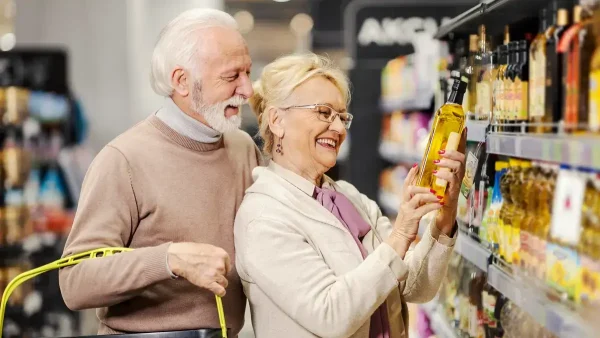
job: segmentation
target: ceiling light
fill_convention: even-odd
[[[276,2],[282,2],[280,3],[291,1],[289,0],[272,0]]]
[[[252,14],[250,12],[246,11],[240,11],[236,13],[235,12],[234,17],[238,25],[240,32],[244,34],[249,32],[253,29],[254,23],[254,18]]]
[[[299,13],[293,17],[290,23],[290,27],[292,31],[297,35],[303,36],[307,34],[312,30],[314,23],[312,18],[308,15],[304,13]]]
[[[4,51],[8,51],[14,48],[16,44],[16,39],[15,34],[11,33],[8,33],[3,35],[0,39],[0,50]]]

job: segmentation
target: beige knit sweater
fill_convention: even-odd
[[[114,140],[99,153],[89,169],[84,182],[74,224],[66,245],[63,256],[103,247],[131,247],[137,250],[104,258],[85,261],[76,266],[64,268],[60,271],[60,288],[67,306],[72,309],[98,308],[100,323],[99,333],[146,332],[210,328],[219,328],[219,323],[213,294],[197,287],[183,279],[172,279],[166,264],[167,248],[171,242],[190,242],[207,243],[224,248],[234,260],[233,224],[236,212],[243,198],[245,189],[252,184],[251,170],[260,162],[259,152],[248,134],[238,131],[226,134],[216,144],[200,143],[177,133],[155,116],[151,116]],[[226,296],[223,300],[228,324],[234,335],[242,328],[244,317],[245,299],[237,272],[233,270],[228,277],[229,283]]]

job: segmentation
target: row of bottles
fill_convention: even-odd
[[[525,275],[552,288],[559,293],[578,303],[599,302],[600,295],[600,175],[586,168],[573,169],[568,167],[545,163],[510,158],[506,161],[500,160],[496,161],[494,179],[487,188],[488,196],[482,222],[478,230],[479,237],[491,247],[497,256]]]
[[[529,337],[554,337],[551,333],[536,322],[528,315],[511,302],[503,295],[489,284],[487,280],[487,274],[457,254],[453,254],[449,264],[447,275],[439,293],[439,299],[444,315],[456,331],[458,337],[471,338]]]
[[[546,133],[562,131],[578,133],[600,131],[600,7],[597,0],[578,3],[574,0],[551,0],[549,6],[540,11],[538,32],[525,33],[522,39],[512,40],[509,26],[505,27],[501,42],[492,49],[492,40],[488,35],[484,25],[480,26],[478,34],[469,36],[469,50],[464,49],[464,41],[459,41],[455,51],[456,61],[450,68],[470,76],[468,89],[462,104],[470,119],[489,120],[498,125],[497,131]]]

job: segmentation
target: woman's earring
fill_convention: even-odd
[[[281,144],[280,140],[279,142],[278,140],[277,149],[276,147],[276,152],[280,154],[281,155],[283,155],[283,150]]]

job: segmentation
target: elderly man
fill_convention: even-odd
[[[98,259],[88,260],[60,271],[60,287],[67,306],[74,310],[99,307],[100,334],[189,330],[219,327],[214,295],[226,296],[223,300],[229,326],[234,336],[238,333],[244,322],[245,297],[234,265],[233,222],[245,190],[251,183],[251,170],[260,163],[260,154],[249,135],[239,130],[241,121],[240,108],[253,93],[249,73],[251,65],[248,49],[232,17],[220,10],[194,9],[181,14],[164,28],[154,50],[151,63],[151,80],[153,89],[165,98],[164,106],[149,117],[112,141],[97,155],[85,178],[74,224],[64,250],[64,256],[102,247],[130,247],[136,250]]]

